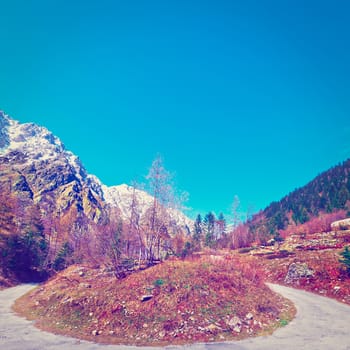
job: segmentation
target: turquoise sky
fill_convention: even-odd
[[[250,206],[260,209],[306,183],[321,172],[350,157],[350,1],[287,1],[233,1],[177,1],[37,0],[0,0],[0,109],[22,122],[32,121],[45,126],[59,136],[66,146],[80,157],[89,172],[95,174],[107,185],[129,183],[134,179],[142,180],[156,154],[162,153],[167,169],[176,172],[177,186],[190,194],[189,206],[193,208],[193,213],[210,211],[228,213],[235,194],[240,197],[243,212]]]

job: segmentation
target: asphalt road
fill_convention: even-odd
[[[297,316],[290,324],[277,330],[272,336],[254,338],[236,342],[201,344],[196,344],[185,346],[167,346],[166,350],[201,350],[205,349],[214,350],[265,350],[287,350],[291,349],[316,350],[350,350],[350,307],[330,299],[302,291],[276,285],[269,285],[272,289],[293,301],[297,308]],[[82,350],[113,350],[140,349],[140,347],[108,345],[102,345],[56,335],[41,331],[34,327],[33,323],[15,315],[11,310],[11,306],[16,299],[31,289],[33,285],[21,285],[0,292],[0,350],[67,350],[71,349]],[[143,349],[160,349],[148,347]]]

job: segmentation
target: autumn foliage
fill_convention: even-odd
[[[324,213],[307,221],[306,223],[298,225],[290,225],[285,229],[279,231],[282,237],[285,238],[293,234],[305,235],[312,234],[320,232],[326,232],[331,231],[331,223],[338,220],[344,219],[346,216],[346,210],[340,210],[333,213]]]
[[[52,330],[85,338],[116,343],[137,344],[161,344],[235,339],[258,334],[263,329],[262,325],[273,325],[285,303],[264,285],[262,275],[257,267],[233,257],[228,259],[223,256],[208,256],[184,261],[172,260],[133,274],[120,281],[108,276],[108,271],[92,270],[85,267],[71,267],[22,300],[22,306],[26,305],[32,313],[32,317],[38,318],[42,327],[48,327]],[[229,325],[229,321],[236,316],[242,324],[234,331]],[[250,313],[252,317],[245,318]]]

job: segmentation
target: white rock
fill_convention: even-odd
[[[254,316],[253,315],[250,311],[245,317],[247,320],[252,320]]]

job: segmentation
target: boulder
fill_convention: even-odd
[[[237,333],[239,333],[241,332],[242,322],[240,318],[236,316],[234,316],[226,322],[227,326],[232,330]]]
[[[298,281],[301,278],[308,278],[313,276],[315,272],[311,269],[310,269],[306,263],[292,263],[289,267],[287,274],[284,281],[288,284]]]
[[[245,317],[247,321],[248,319],[248,321],[253,319],[254,316],[253,315],[250,311]]]
[[[346,218],[348,219],[339,220],[332,223],[331,224],[331,229],[336,231],[337,230],[349,230],[350,228],[350,218]]]
[[[143,295],[140,300],[142,301],[140,302],[144,302],[149,300],[153,298],[153,295],[149,294],[151,295]]]
[[[206,328],[205,326],[205,331],[211,333],[215,334],[216,333],[221,330],[223,330],[220,327],[214,324],[212,324],[208,325]]]
[[[241,326],[238,326],[238,325],[234,327],[233,330],[234,332],[239,333],[241,332]]]

